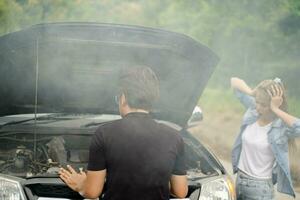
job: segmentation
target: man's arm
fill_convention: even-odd
[[[179,198],[185,198],[188,192],[188,188],[187,179],[186,175],[172,175],[170,181],[170,190],[171,194]]]
[[[83,194],[83,196],[86,198],[91,198],[91,199],[99,197],[103,190],[103,188],[105,181],[106,174],[106,170],[103,170],[99,171],[88,171],[87,174],[86,184],[84,186],[84,190],[79,192]]]
[[[185,157],[184,142],[182,138],[180,136],[180,142],[178,146],[178,153],[176,158],[175,163],[170,179],[169,184],[170,182],[170,193],[174,196],[179,198],[183,198],[187,195],[188,191],[188,186],[187,182],[186,169]]]

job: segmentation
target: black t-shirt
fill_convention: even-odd
[[[99,127],[92,139],[89,157],[88,170],[95,171],[107,169],[106,184],[106,189],[104,192],[104,199],[111,200],[165,200],[169,199],[169,181],[172,174],[177,175],[185,175],[186,173],[184,158],[184,144],[179,132],[165,125],[156,122],[148,114],[142,113],[129,113],[123,118]]]

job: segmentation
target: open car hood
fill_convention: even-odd
[[[184,35],[157,29],[133,26],[89,23],[53,23],[49,24],[39,24],[23,30],[5,35],[0,38],[0,116],[11,114],[30,113],[56,112],[71,113],[118,114],[118,108],[114,100],[117,90],[118,75],[121,69],[138,66],[149,66],[154,70],[160,81],[161,93],[159,101],[154,105],[153,114],[156,118],[174,122],[182,126],[186,124],[201,94],[219,59],[212,51],[198,42]]]

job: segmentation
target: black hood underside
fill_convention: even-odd
[[[154,106],[153,113],[157,119],[171,121],[183,126],[189,118],[209,78],[218,62],[218,57],[209,49],[198,42],[184,35],[157,29],[133,26],[87,23],[55,23],[35,25],[29,28],[0,37],[0,99],[0,116],[11,114],[53,112],[73,113],[118,114],[118,108],[114,100],[117,90],[118,77],[121,70],[132,67],[141,66],[147,66],[152,68],[159,78],[161,94],[159,100]]]

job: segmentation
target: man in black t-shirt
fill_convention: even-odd
[[[83,196],[87,198],[97,198],[102,192],[104,184],[106,182],[106,189],[104,192],[103,199],[112,200],[168,200],[171,193],[174,197],[184,198],[187,193],[187,182],[185,165],[184,160],[184,144],[182,139],[177,131],[165,125],[158,123],[150,117],[149,112],[153,103],[159,97],[159,90],[157,77],[150,68],[135,68],[124,72],[120,77],[120,92],[118,96],[119,109],[122,119],[111,122],[100,126],[93,137],[90,146],[88,169],[87,173],[82,172],[78,173],[69,165],[67,170],[62,168],[60,171],[60,176],[65,183],[72,189],[79,192]]]

